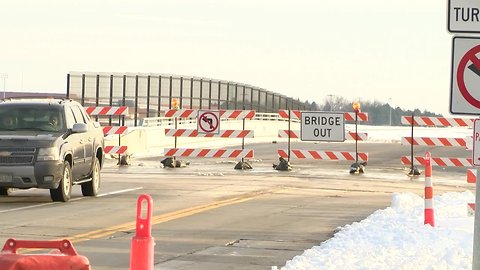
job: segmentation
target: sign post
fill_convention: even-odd
[[[467,114],[480,115],[480,95],[478,90],[480,86],[480,38],[476,37],[453,37],[452,56],[451,92],[450,101],[450,112],[453,114]],[[448,0],[448,18],[447,27],[449,32],[454,33],[480,33],[480,1],[476,0]],[[474,236],[472,270],[480,270],[480,214],[479,207],[475,207]],[[474,123],[472,160],[473,166],[480,166],[480,119],[476,119]],[[480,181],[476,181],[476,206],[480,205]],[[477,168],[477,179],[480,179],[480,169]]]
[[[472,265],[472,270],[480,270],[480,214],[478,210],[478,205],[480,205],[480,181],[476,181],[475,211],[474,226],[473,260]],[[475,119],[474,123],[473,136],[472,162],[474,166],[480,166],[480,119]],[[477,168],[477,172],[476,175],[477,179],[480,179],[480,169]]]

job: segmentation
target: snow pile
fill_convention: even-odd
[[[423,198],[412,193],[393,193],[391,207],[382,210],[378,210],[364,220],[345,226],[332,238],[320,245],[307,250],[302,255],[294,257],[281,270],[302,269],[382,269],[471,269],[472,257],[474,217],[468,216],[467,203],[474,202],[474,194],[468,191],[461,193],[446,193],[440,196],[434,196],[435,228],[424,224],[424,202]],[[278,268],[272,266],[272,270]]]

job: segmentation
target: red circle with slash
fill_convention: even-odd
[[[219,119],[215,113],[211,112],[204,112],[199,116],[198,123],[199,127],[203,132],[210,133],[217,131],[219,124]]]
[[[459,90],[461,94],[465,99],[468,103],[477,108],[480,108],[480,101],[471,95],[466,86],[464,77],[468,62],[471,61],[477,70],[480,70],[480,59],[475,55],[480,52],[480,44],[468,50],[465,54],[461,59],[458,65],[457,74],[456,72],[457,83]]]

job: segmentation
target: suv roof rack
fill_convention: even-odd
[[[4,102],[18,100],[26,99],[31,100],[55,100],[68,101],[72,101],[72,99],[67,97],[63,97],[45,96],[31,95],[26,95],[24,96],[19,96],[11,97],[0,99],[0,102]]]

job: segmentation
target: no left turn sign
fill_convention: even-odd
[[[450,99],[450,112],[453,114],[469,114],[480,115],[480,38],[470,37],[453,37],[452,56],[451,92]]]
[[[204,111],[200,110],[198,111],[197,124],[197,131],[200,133],[212,133],[219,134],[220,132],[220,127],[219,129],[220,121],[220,115],[219,111]]]

